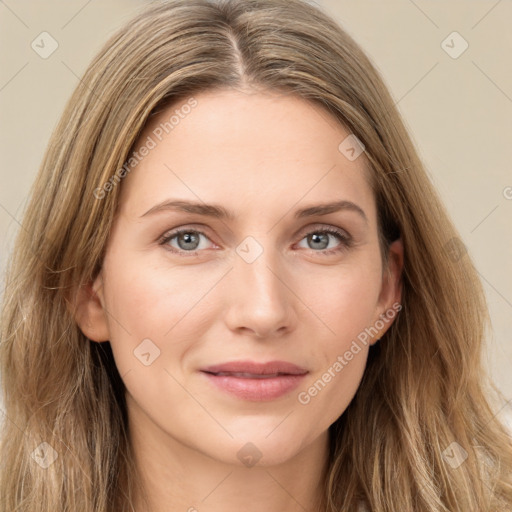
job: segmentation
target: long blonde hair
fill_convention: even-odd
[[[356,43],[322,10],[301,0],[176,0],[151,4],[108,40],[86,71],[51,138],[34,186],[8,267],[2,317],[0,353],[5,412],[1,439],[0,512],[88,512],[133,510],[133,491],[138,485],[129,438],[123,382],[116,368],[109,343],[91,343],[79,329],[70,306],[76,288],[94,279],[100,269],[108,236],[116,211],[122,178],[106,190],[103,186],[122,168],[150,116],[172,103],[215,88],[274,89],[320,104],[364,143],[376,202],[383,255],[390,242],[400,236],[405,247],[402,298],[403,309],[389,330],[371,350],[359,389],[343,415],[330,428],[330,452],[322,512],[355,511],[360,503],[373,512],[512,511],[512,452],[510,435],[496,418],[490,403],[491,392],[502,398],[481,364],[483,344],[490,323],[482,287],[470,257],[428,177],[382,78]],[[457,452],[460,465],[448,463]]]

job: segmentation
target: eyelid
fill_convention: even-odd
[[[314,231],[333,230],[338,231],[347,238],[352,238],[351,234],[345,229],[331,224],[319,223],[314,223],[314,224],[306,226],[297,232],[297,237],[303,233],[306,235]]]

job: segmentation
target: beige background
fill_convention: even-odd
[[[512,399],[512,229],[512,174],[511,170],[512,122],[512,34],[510,27],[512,8],[510,0],[423,1],[399,0],[382,2],[366,0],[319,0],[318,4],[335,17],[364,48],[383,75],[403,115],[432,178],[450,211],[484,284],[493,321],[494,337],[488,341],[487,363],[508,401]],[[132,0],[24,1],[5,0],[0,3],[0,113],[1,117],[0,136],[1,165],[0,170],[0,268],[2,272],[22,215],[29,191],[51,133],[67,100],[89,62],[107,37],[146,2]],[[42,31],[49,32],[58,43],[58,48],[48,59],[42,59],[30,46]],[[440,45],[455,30],[470,46],[457,58],[451,58]],[[448,38],[452,52],[462,48],[460,40]]]

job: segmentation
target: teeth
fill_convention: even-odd
[[[224,372],[218,372],[220,373],[215,373],[215,375],[220,376],[229,376],[247,378],[265,378],[276,377],[284,374],[280,373],[268,374],[254,374],[246,373]]]

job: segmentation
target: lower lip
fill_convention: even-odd
[[[298,386],[306,374],[298,375],[284,375],[275,377],[263,378],[247,378],[232,376],[219,376],[205,372],[201,372],[216,386],[222,390],[245,400],[256,401],[267,401],[276,399],[289,393]]]

